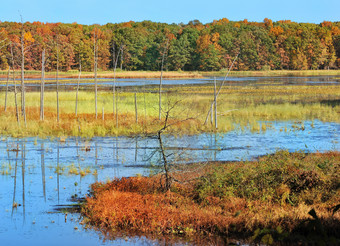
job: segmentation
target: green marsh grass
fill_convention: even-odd
[[[98,95],[99,118],[95,119],[94,95],[93,91],[79,91],[78,116],[74,116],[76,91],[63,91],[59,93],[60,111],[60,123],[56,119],[56,92],[45,92],[45,121],[39,121],[40,92],[26,92],[26,98],[27,126],[21,121],[20,128],[16,123],[14,108],[14,97],[12,91],[8,97],[8,111],[4,112],[0,105],[0,134],[12,136],[80,136],[84,137],[145,134],[156,133],[162,126],[162,121],[158,121],[158,91],[156,87],[149,87],[145,93],[140,88],[128,87],[120,90],[117,97],[118,109],[118,128],[116,124],[116,117],[113,113],[113,96],[111,91],[99,90]],[[237,129],[248,129],[255,132],[264,131],[268,128],[263,121],[269,121],[320,120],[326,122],[340,122],[340,85],[335,84],[326,86],[316,85],[311,86],[305,85],[292,85],[226,86],[222,89],[218,98],[218,132],[225,132]],[[163,114],[171,107],[176,104],[170,113],[170,120],[173,125],[169,130],[175,134],[193,134],[215,130],[210,123],[210,116],[208,124],[203,125],[213,97],[213,85],[187,85],[185,86],[164,86],[162,101]],[[138,123],[135,122],[135,109],[134,94],[137,90]],[[3,105],[5,93],[0,92],[0,103]],[[102,118],[102,107],[105,113],[104,122]]]

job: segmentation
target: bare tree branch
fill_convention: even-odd
[[[209,115],[211,112],[212,114],[211,109],[213,105],[215,100],[217,100],[217,98],[226,80],[226,79],[228,76],[234,64],[234,63],[238,57],[239,56],[239,52],[233,61],[226,75],[225,76],[223,81],[216,95],[216,99],[213,100],[211,104],[211,106],[206,117],[206,119],[204,123],[204,126],[207,122],[209,117]]]

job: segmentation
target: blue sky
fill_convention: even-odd
[[[340,0],[288,0],[284,1],[270,0],[260,0],[256,1],[248,0],[210,0],[206,1],[198,0],[174,0],[170,1],[164,0],[96,0],[57,0],[12,0],[7,1],[2,1],[0,11],[0,21],[20,21],[20,15],[21,13],[25,21],[58,22],[71,23],[76,22],[82,24],[95,24],[118,23],[132,20],[137,21],[149,20],[157,22],[176,23],[182,22],[186,24],[191,20],[197,19],[204,23],[211,22],[215,19],[219,19],[225,17],[233,21],[248,19],[248,21],[256,21],[261,22],[266,17],[272,19],[273,21],[287,19],[298,22],[304,22],[319,23],[325,20],[332,21],[340,21]]]

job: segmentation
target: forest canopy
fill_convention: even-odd
[[[305,23],[298,23],[288,20],[274,22],[266,18],[263,22],[233,21],[224,18],[211,23],[203,24],[197,20],[191,21],[187,24],[170,24],[147,21],[100,25],[90,25],[34,22],[32,23],[0,22],[0,69],[7,69],[11,62],[11,48],[14,55],[16,68],[20,68],[21,50],[21,43],[25,44],[25,70],[39,70],[41,66],[41,58],[42,50],[46,49],[47,58],[46,70],[56,70],[57,53],[59,57],[59,68],[65,71],[78,69],[80,61],[84,70],[93,71],[95,46],[98,59],[98,69],[107,70],[114,68],[114,60],[117,59],[118,68],[125,70],[145,70],[156,71],[160,69],[163,54],[165,54],[165,69],[169,70],[202,71],[216,71],[229,67],[235,57],[239,54],[233,70],[279,70],[336,69],[340,68],[340,22],[331,22],[325,21],[319,24]]]

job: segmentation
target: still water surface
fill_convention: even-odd
[[[87,230],[79,223],[80,219],[78,214],[69,214],[66,219],[64,213],[60,213],[56,209],[73,203],[72,197],[82,197],[88,193],[89,185],[96,181],[105,181],[114,177],[133,176],[139,174],[147,175],[156,170],[159,162],[158,143],[157,138],[100,137],[89,140],[74,138],[69,138],[64,141],[57,139],[21,138],[23,139],[1,138],[0,146],[0,245],[151,245],[160,243],[144,238],[118,238],[114,240],[104,241],[100,234],[91,230]],[[172,157],[175,162],[246,160],[274,152],[279,149],[287,149],[291,151],[305,151],[309,152],[335,150],[340,150],[340,124],[334,123],[324,123],[319,121],[298,123],[290,122],[272,122],[265,132],[235,131],[223,134],[205,134],[176,137],[170,136],[166,137],[166,143],[167,151],[177,153]],[[17,207],[12,206],[17,203]]]
[[[225,86],[275,86],[298,85],[307,85],[311,86],[316,85],[320,86],[336,85],[340,85],[340,76],[322,76],[300,77],[228,77],[225,82]],[[158,86],[160,81],[159,79],[116,79],[115,85],[120,88],[133,87],[135,88],[140,87],[151,87]],[[191,79],[163,79],[162,84],[165,86],[177,86],[214,84],[214,78],[204,77],[205,78]],[[60,90],[74,90],[77,85],[77,79],[65,78],[59,78]],[[112,90],[114,82],[112,78],[100,78],[98,81],[98,90]],[[25,87],[29,91],[40,91],[40,79],[26,79]],[[94,84],[94,79],[82,78],[80,82],[80,90],[93,90]],[[56,83],[55,79],[45,79],[45,90],[50,91],[56,91]],[[0,91],[4,91],[6,88],[6,78],[0,78]],[[217,83],[221,83],[224,79],[224,77],[216,77]],[[10,79],[9,84],[10,91],[13,90],[14,84]],[[19,80],[16,86],[20,87],[19,84]]]

